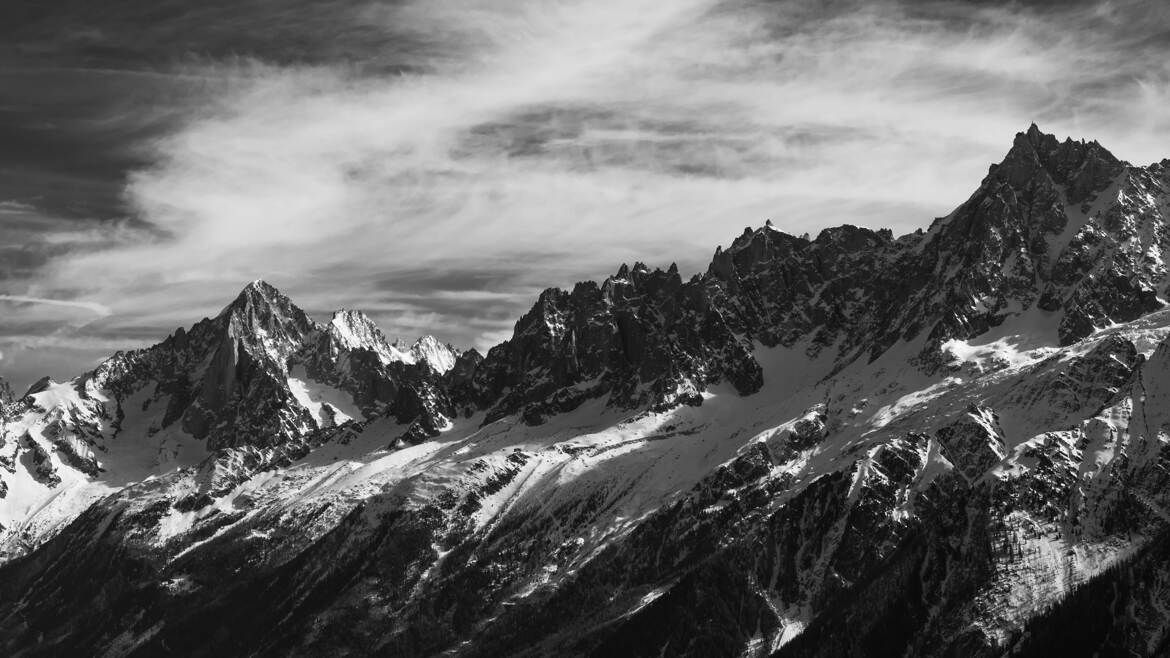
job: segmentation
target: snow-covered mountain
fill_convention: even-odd
[[[1059,141],[1031,126],[967,201],[927,230],[904,236],[845,225],[804,240],[766,226],[746,231],[714,256],[707,272],[684,281],[677,271],[624,266],[603,282],[545,291],[506,341],[483,354],[456,351],[427,336],[411,346],[390,341],[362,314],[344,310],[321,326],[268,284],[253,282],[222,313],[147,349],[118,355],[69,383],[42,382],[4,408],[0,445],[1,646],[8,655],[443,655],[930,656],[1163,655],[1170,650],[1170,533],[1170,309],[1166,309],[1170,160],[1144,168],[1121,162],[1096,143]]]
[[[248,285],[217,317],[177,331],[155,347],[116,355],[91,372],[64,384],[42,379],[20,400],[8,405],[0,432],[0,491],[13,491],[0,499],[0,554],[17,555],[43,540],[96,499],[130,483],[182,469],[200,469],[199,484],[183,505],[198,505],[256,471],[303,457],[319,442],[345,440],[373,419],[395,414],[413,423],[387,439],[387,446],[434,433],[447,422],[432,399],[438,383],[457,357],[453,349],[427,335],[411,347],[394,346],[361,312],[341,311],[322,327],[273,287],[259,280]]]

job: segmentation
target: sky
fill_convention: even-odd
[[[1141,165],[1170,157],[1170,3],[1157,1],[675,0],[7,0],[0,9],[0,374],[20,390],[45,374],[67,380],[118,350],[146,346],[223,308],[251,279],[264,278],[321,320],[340,307],[366,310],[389,335],[410,340],[424,333],[482,351],[509,336],[514,322],[545,288],[605,277],[623,263],[678,264],[684,275],[704,271],[716,246],[767,220],[795,235],[845,223],[910,233],[961,204],[1030,122],[1060,137],[1096,139],[1122,158]]]

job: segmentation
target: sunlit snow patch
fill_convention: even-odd
[[[941,345],[942,354],[950,357],[950,363],[978,374],[1022,366],[1046,357],[1057,351],[1059,342],[1057,329],[1060,318],[1059,314],[1046,312],[1033,308],[1008,318],[999,326],[978,337],[967,340],[951,339]]]
[[[321,383],[309,380],[303,366],[297,365],[289,373],[288,382],[289,388],[293,395],[302,406],[310,411],[322,426],[336,425],[362,417],[361,411],[357,409],[348,393]]]

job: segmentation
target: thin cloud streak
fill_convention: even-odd
[[[0,294],[0,301],[57,306],[82,309],[101,317],[109,316],[112,312],[108,307],[98,303],[81,301],[71,301],[55,299],[31,297],[27,296]]]

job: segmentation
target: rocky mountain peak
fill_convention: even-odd
[[[258,279],[249,283],[244,287],[233,301],[226,306],[220,315],[233,311],[243,311],[248,309],[271,305],[284,305],[290,303],[287,297],[279,290],[264,280]]]
[[[216,318],[225,322],[235,337],[247,340],[257,338],[269,345],[284,343],[290,344],[302,341],[312,332],[318,328],[307,314],[276,288],[262,280],[256,280],[247,285],[236,298]]]
[[[1011,149],[1003,161],[993,169],[993,174],[1018,189],[1036,185],[1051,184],[1063,187],[1069,203],[1080,204],[1103,189],[1125,169],[1125,164],[1097,142],[1074,141],[1067,137],[1062,143],[1054,135],[1043,132],[1033,123],[1027,130],[1016,135]]]
[[[881,229],[876,231],[866,228],[846,224],[841,226],[827,228],[821,231],[813,241],[814,245],[828,246],[848,252],[879,249],[889,245],[894,239],[891,229]]]
[[[356,310],[342,309],[334,313],[326,329],[330,337],[343,349],[351,350],[358,349],[367,349],[386,355],[389,360],[403,361],[403,352],[391,344],[377,325],[365,313]]]
[[[461,354],[451,345],[443,343],[433,336],[428,334],[421,337],[411,346],[410,351],[416,362],[424,362],[438,373],[443,374],[452,369]]]

